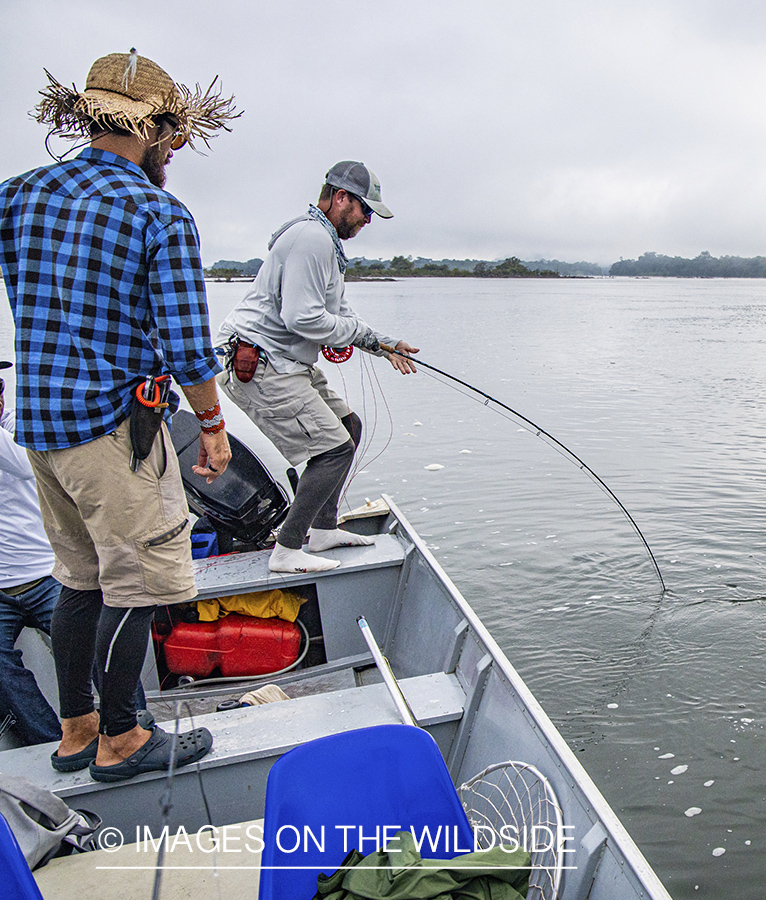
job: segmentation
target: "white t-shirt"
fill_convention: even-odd
[[[14,442],[14,411],[6,409],[0,418],[0,588],[12,587],[50,575],[54,564],[54,556],[44,531],[33,472],[25,450]]]

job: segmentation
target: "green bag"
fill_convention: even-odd
[[[526,897],[529,878],[530,855],[522,850],[507,851],[499,847],[458,856],[451,860],[423,859],[417,849],[411,831],[399,831],[384,849],[365,856],[353,849],[332,876],[319,875],[314,900],[519,900]]]

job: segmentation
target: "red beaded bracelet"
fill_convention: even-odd
[[[221,411],[219,401],[214,406],[204,411],[194,411],[196,416],[200,422],[200,426],[202,431],[207,434],[214,434],[224,430],[225,424]]]

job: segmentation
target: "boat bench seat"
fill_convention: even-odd
[[[208,726],[214,737],[213,750],[199,763],[203,776],[214,813],[215,824],[240,821],[250,815],[261,814],[266,777],[273,762],[285,752],[309,740],[353,729],[402,721],[384,684],[370,684],[263,705],[195,716],[192,727]],[[49,756],[57,744],[44,744],[0,753],[0,771],[7,775],[20,775],[55,793],[72,807],[92,810],[101,815],[105,823],[120,828],[122,820],[135,820],[135,812],[125,813],[134,802],[146,807],[146,825],[159,824],[159,806],[154,799],[162,794],[164,773],[149,773],[121,782],[105,785],[92,782],[87,770],[71,774],[57,773],[51,768]],[[455,675],[441,672],[402,679],[399,683],[418,722],[433,734],[445,756],[464,709],[465,694]],[[195,766],[176,770],[173,792],[200,794]],[[180,730],[192,728],[191,719],[181,719]],[[196,828],[205,824],[203,807],[200,803],[200,820]],[[165,730],[173,730],[174,724],[168,723]]]
[[[204,599],[248,591],[259,591],[320,582],[326,579],[337,579],[339,574],[347,575],[358,572],[362,573],[381,568],[400,567],[404,558],[404,551],[400,542],[392,534],[375,535],[374,546],[336,548],[330,554],[341,562],[339,569],[322,572],[287,574],[270,572],[268,568],[269,550],[227,555],[194,561],[195,578],[198,590],[197,599]]]

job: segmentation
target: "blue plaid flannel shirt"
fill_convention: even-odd
[[[108,152],[89,148],[72,160],[41,168],[0,184],[0,262],[16,326],[17,391],[16,400],[16,442],[41,451],[79,445],[111,432],[127,417],[135,388],[147,376],[168,372],[183,386],[205,382],[221,370],[211,347],[204,281],[196,226],[186,207],[164,190],[152,186],[138,165]]]

